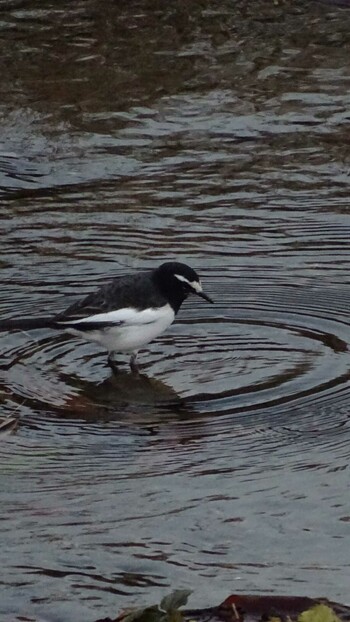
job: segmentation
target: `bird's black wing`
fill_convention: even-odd
[[[63,312],[54,317],[53,321],[57,327],[74,328],[81,330],[90,330],[123,324],[125,322],[107,321],[97,321],[87,322],[89,317],[114,311],[126,308],[141,310],[147,307],[154,307],[163,305],[166,301],[155,289],[151,278],[152,274],[151,271],[122,277],[117,277],[90,294],[86,298],[71,305]],[[78,320],[84,320],[81,324]]]

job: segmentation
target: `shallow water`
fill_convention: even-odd
[[[350,293],[349,144],[350,14],[346,9],[318,3],[227,2],[104,2],[103,12],[98,1],[57,2],[52,1],[0,1],[0,104],[1,126],[0,179],[1,225],[0,250],[2,317],[55,313],[111,276],[154,266],[167,259],[178,258],[197,269],[215,305],[192,299],[185,303],[174,326],[141,355],[144,376],[133,378],[126,365],[118,377],[112,377],[97,347],[45,331],[0,335],[2,414],[16,414],[21,419],[17,432],[0,439],[2,537],[0,613],[5,620],[17,620],[20,615],[61,622],[90,620],[109,615],[132,603],[153,602],[176,586],[193,588],[192,606],[212,606],[233,591],[317,595],[349,602],[349,528],[350,354],[348,349]]]

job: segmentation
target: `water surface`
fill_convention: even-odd
[[[136,379],[125,364],[119,376],[113,378],[96,346],[44,331],[0,335],[0,388],[3,415],[16,414],[20,421],[16,434],[1,437],[1,617],[13,621],[24,615],[32,619],[83,622],[113,614],[129,604],[155,601],[175,587],[193,588],[192,606],[210,606],[233,592],[317,595],[348,602],[349,575],[349,473],[350,409],[348,322],[350,302],[349,203],[350,13],[344,8],[319,3],[227,2],[129,2],[65,1],[0,1],[0,87],[1,317],[56,313],[114,275],[152,267],[175,257],[197,268],[215,306],[193,298],[184,303],[175,325],[141,355],[144,375]]]

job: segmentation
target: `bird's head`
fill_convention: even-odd
[[[173,301],[177,302],[177,310],[181,304],[190,294],[194,294],[213,304],[213,300],[208,295],[204,293],[198,274],[192,268],[185,264],[178,262],[166,262],[159,267],[156,271],[156,277],[162,290],[173,306]]]

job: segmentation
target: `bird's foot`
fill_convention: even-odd
[[[136,374],[138,374],[140,373],[140,369],[138,364],[137,361],[137,353],[133,353],[130,359],[130,367],[132,372]]]
[[[113,353],[109,353],[108,357],[107,362],[110,368],[112,369],[113,373],[118,373],[119,371],[118,364],[115,360],[113,356]]]

